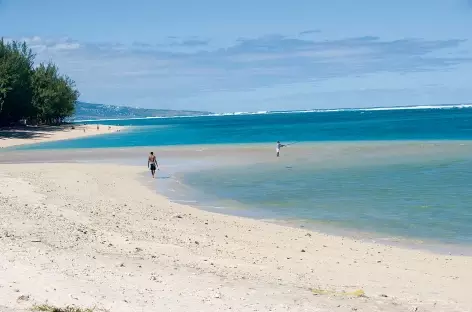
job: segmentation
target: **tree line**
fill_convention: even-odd
[[[35,55],[25,42],[12,41],[7,43],[2,37],[0,41],[0,126],[10,125],[24,121],[30,124],[56,124],[61,123],[68,117],[73,115],[79,94],[74,82],[66,75],[60,74],[57,66],[53,63],[41,63],[35,67]]]

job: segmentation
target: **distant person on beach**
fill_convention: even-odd
[[[277,141],[276,154],[277,157],[281,156],[280,155],[280,149],[286,145],[281,144],[280,141]]]
[[[152,175],[153,178],[155,178],[155,173],[157,166],[156,156],[151,152],[148,158],[148,168],[150,168]]]

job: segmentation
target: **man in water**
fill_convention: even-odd
[[[156,160],[156,156],[151,152],[148,158],[148,168],[150,168],[152,175],[153,178],[155,178],[155,172],[158,165]]]
[[[280,149],[286,145],[281,144],[280,141],[277,141],[276,154],[277,157],[279,157],[280,153]]]

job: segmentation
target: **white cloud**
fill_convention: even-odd
[[[455,48],[461,46],[462,40],[448,40],[428,41],[416,39],[408,39],[393,41],[383,41],[375,37],[348,38],[344,40],[322,41],[296,39],[275,35],[252,39],[243,39],[226,48],[213,48],[202,45],[204,50],[184,51],[172,45],[139,43],[127,45],[119,43],[96,43],[78,42],[69,38],[52,39],[39,37],[23,38],[36,53],[38,62],[51,60],[58,65],[62,73],[67,74],[76,81],[84,99],[115,104],[132,102],[142,104],[152,98],[159,99],[161,103],[188,103],[196,100],[203,96],[214,102],[220,98],[218,94],[233,94],[243,93],[250,97],[259,90],[264,90],[265,95],[270,89],[281,88],[295,90],[294,85],[314,80],[321,81],[341,77],[352,77],[384,72],[397,73],[411,73],[449,69],[472,61],[470,54],[459,57],[445,57],[434,56],[432,52]],[[188,41],[189,45],[200,43]]]
[[[75,50],[80,48],[82,46],[78,43],[58,43],[50,47],[49,48],[49,49],[54,50]]]
[[[20,39],[19,41],[26,42],[24,43],[31,44],[39,44],[43,43],[43,41],[40,36],[35,36],[33,37],[25,37]]]

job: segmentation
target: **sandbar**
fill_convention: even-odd
[[[0,164],[0,308],[20,311],[45,302],[57,306],[71,305],[116,311],[390,311],[470,311],[472,300],[470,292],[472,258],[467,256],[453,256],[362,241],[349,237],[337,236],[245,218],[214,213],[172,202],[153,191],[153,183],[144,166],[86,163],[70,163]]]

